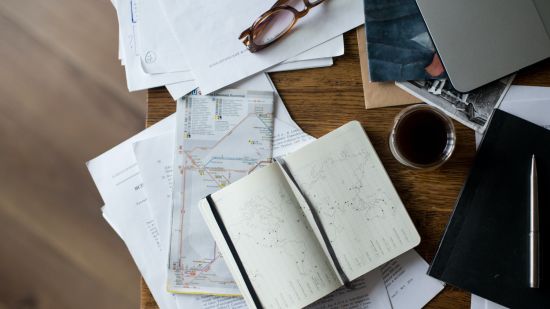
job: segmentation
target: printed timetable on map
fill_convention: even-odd
[[[234,90],[228,90],[209,96],[191,95],[178,100],[177,115],[175,168],[171,233],[168,267],[168,291],[175,293],[195,293],[217,295],[240,295],[239,291],[211,235],[201,219],[197,205],[200,199],[222,188],[271,162],[273,147],[273,108],[274,92]]]

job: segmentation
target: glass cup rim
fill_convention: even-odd
[[[438,109],[427,104],[420,103],[409,106],[400,111],[395,117],[389,139],[389,144],[391,152],[397,161],[406,166],[416,169],[432,170],[438,168],[448,161],[454,152],[456,145],[456,130],[452,120],[444,113]],[[399,126],[406,117],[415,112],[421,110],[427,110],[439,116],[445,123],[447,131],[447,143],[443,151],[441,156],[438,160],[428,164],[420,164],[409,160],[402,154],[397,145],[396,136]]]

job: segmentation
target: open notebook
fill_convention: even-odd
[[[273,307],[300,308],[308,305],[395,257],[419,244],[420,237],[361,125],[354,120],[285,158],[249,175],[200,201],[199,207],[207,225],[214,237],[243,296],[250,307]]]

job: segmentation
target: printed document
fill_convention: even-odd
[[[242,31],[251,26],[255,19],[272,6],[273,2],[261,0],[245,0],[227,1],[221,0],[198,1],[159,0],[170,23],[173,27],[181,46],[188,46],[192,44],[194,48],[184,48],[184,53],[199,86],[205,95],[278,64],[333,38],[364,23],[363,0],[349,0],[327,1],[312,10],[304,17],[299,20],[294,30],[281,41],[258,53],[250,53],[238,38]]]
[[[133,149],[137,164],[141,174],[145,192],[147,196],[149,209],[158,226],[161,243],[161,248],[168,248],[170,233],[170,225],[172,194],[173,180],[173,147],[175,136],[175,132],[171,131],[151,138],[135,142],[133,145]],[[163,264],[164,266],[167,261],[167,253]]]
[[[239,291],[216,246],[212,241],[196,207],[200,199],[270,163],[272,158],[273,108],[274,92],[236,90],[227,90],[210,96],[191,95],[177,101],[177,139],[183,139],[183,148],[178,150],[178,155],[184,157],[183,164],[177,167],[181,177],[177,177],[174,185],[172,223],[168,272],[168,291],[179,293],[199,293],[215,295],[239,295]]]
[[[124,241],[159,307],[169,309],[178,309],[193,308],[210,309],[214,308],[233,309],[245,308],[243,298],[233,297],[215,297],[195,295],[174,295],[166,292],[166,249],[161,249],[162,245],[168,242],[161,239],[157,228],[148,206],[148,200],[144,193],[144,184],[137,166],[135,158],[132,154],[132,144],[140,141],[172,132],[175,128],[175,115],[172,115],[87,163],[89,169],[106,205],[103,209],[103,216]]]
[[[133,154],[132,143],[175,129],[175,117],[171,116],[119,145],[87,163],[88,169],[107,207],[109,216],[114,219],[119,218],[125,218],[116,228],[129,248],[147,248],[152,252],[162,252],[157,224],[153,218],[147,204],[147,198],[143,188],[142,178]],[[151,290],[155,299],[162,308],[176,308],[174,296],[163,292],[165,285],[165,273],[155,271],[151,266],[158,263],[165,265],[161,255],[149,254],[145,250],[134,257],[136,264]]]

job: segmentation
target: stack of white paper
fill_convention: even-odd
[[[518,86],[512,85],[498,108],[504,111],[528,121],[532,122],[545,128],[550,129],[550,87]],[[476,144],[478,146],[484,136],[476,131]]]
[[[238,38],[239,34],[267,9],[272,5],[262,0],[249,0],[227,1],[220,0],[204,1],[144,0],[111,0],[116,10],[119,24],[119,59],[125,68],[128,87],[129,91],[135,91],[162,86],[166,87],[174,99],[179,98],[198,87],[206,94],[261,72],[274,72],[332,66],[334,57],[341,56],[344,52],[343,33],[364,23],[362,0],[350,0],[328,1],[317,7],[299,21],[299,27],[280,42],[259,53],[250,53]]]

